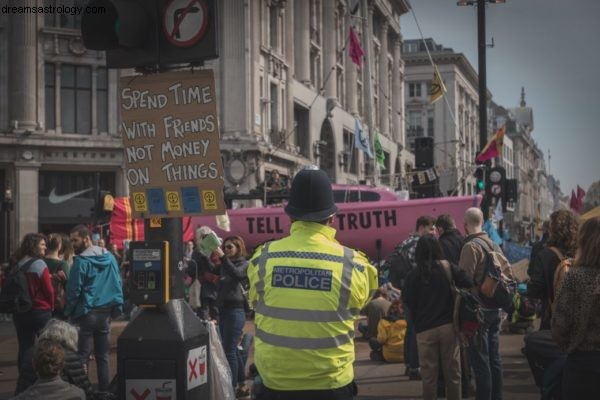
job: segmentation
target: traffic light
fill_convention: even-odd
[[[474,175],[476,179],[476,189],[478,193],[483,191],[485,188],[485,167],[480,167],[475,170],[475,171]]]
[[[112,68],[148,67],[151,69],[176,64],[200,62],[218,57],[217,30],[217,0],[91,0],[85,7],[81,25],[82,37],[85,46],[90,49],[106,51],[107,67]]]
[[[485,190],[486,188],[486,196],[489,198],[495,198],[497,202],[499,199],[503,199],[503,206],[506,206],[504,198],[505,194],[505,190],[506,172],[504,168],[500,166],[495,166],[497,167],[490,168],[486,177]]]

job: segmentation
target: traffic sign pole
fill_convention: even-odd
[[[156,222],[146,218],[144,224],[145,242],[158,241],[163,241],[165,240],[169,242],[169,282],[170,286],[169,291],[169,299],[180,299],[184,298],[184,287],[183,258],[184,250],[182,234],[183,230],[182,218],[161,218],[161,222],[159,226]]]

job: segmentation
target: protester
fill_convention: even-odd
[[[545,248],[550,234],[550,220],[545,220],[542,225],[542,237],[532,245],[530,257],[530,266],[533,265],[537,257],[541,250]]]
[[[18,368],[21,369],[24,353],[34,345],[36,337],[46,324],[52,317],[52,312],[54,305],[54,291],[49,270],[43,259],[46,251],[46,239],[44,235],[37,233],[30,233],[25,235],[19,247],[11,257],[10,262],[13,268],[23,269],[26,277],[29,295],[32,301],[31,310],[24,312],[13,313],[13,321],[16,331],[18,343]]]
[[[36,345],[33,363],[35,371],[39,377],[35,383],[26,390],[12,399],[14,400],[86,400],[85,392],[79,388],[62,380],[60,374],[64,367],[65,357],[63,347],[59,343],[49,340],[41,340]]]
[[[109,372],[110,328],[112,315],[118,315],[122,312],[123,300],[122,284],[119,267],[113,255],[105,249],[92,245],[91,233],[84,225],[79,225],[71,230],[71,239],[76,256],[73,263],[67,286],[67,304],[64,313],[80,326],[78,349],[81,359],[87,362],[92,351],[92,339],[93,339],[98,378],[98,389],[105,392],[108,388],[110,379]]]
[[[198,274],[198,278],[201,284],[201,295],[200,318],[206,320],[212,320],[217,321],[219,312],[217,304],[219,276],[215,272],[222,256],[222,250],[217,246],[211,255],[207,256],[200,251],[200,242],[208,235],[214,232],[208,226],[203,226],[196,230],[196,248],[192,254],[192,260],[196,263]]]
[[[530,278],[527,295],[532,298],[541,299],[542,303],[540,330],[549,329],[552,316],[550,304],[554,301],[554,273],[562,258],[567,257],[574,257],[576,249],[577,233],[579,225],[575,214],[568,210],[559,210],[551,213],[550,220],[549,237],[545,248],[540,251],[534,261],[528,269],[528,274]]]
[[[391,303],[385,316],[379,320],[376,335],[369,339],[369,345],[372,351],[370,357],[374,361],[398,362],[404,362],[404,341],[406,334],[406,322],[404,318],[404,313],[401,300],[397,299]]]
[[[44,260],[49,270],[51,276],[54,292],[54,308],[53,315],[60,318],[64,316],[63,312],[65,303],[65,290],[70,268],[68,264],[60,255],[63,245],[63,238],[61,234],[55,233],[50,233],[48,237],[47,249]]]
[[[403,295],[403,299],[412,311],[416,330],[424,399],[436,399],[438,374],[441,362],[446,388],[447,399],[461,399],[461,375],[459,342],[454,328],[453,321],[454,300],[450,282],[444,268],[448,268],[457,287],[470,288],[473,284],[472,279],[462,270],[444,260],[441,247],[433,235],[424,235],[418,240],[415,254],[418,267],[409,274]]]
[[[458,265],[462,248],[464,241],[464,237],[456,227],[454,219],[448,213],[438,216],[435,224],[439,234],[439,243],[442,250],[443,258],[451,263]],[[461,379],[462,395],[464,399],[472,392],[470,368],[466,354],[466,349],[460,347],[461,359]],[[438,381],[438,397],[445,397],[445,387],[443,371],[440,365]]]
[[[470,363],[475,375],[476,389],[476,400],[501,400],[503,395],[503,386],[502,365],[499,350],[499,338],[501,318],[500,309],[493,309],[483,308],[483,322],[479,330],[478,339],[470,343],[468,350]],[[485,254],[486,250],[475,239],[483,241],[491,249],[494,245],[486,233],[482,231],[483,219],[483,212],[478,208],[473,207],[466,210],[464,218],[464,228],[467,235],[461,254],[459,265],[475,283],[473,293],[479,295],[478,289],[484,278]],[[501,251],[499,248],[495,247],[496,251]]]
[[[118,265],[120,266],[122,262],[123,258],[120,251],[119,250],[116,243],[114,243],[110,242],[108,248],[109,252],[114,256],[116,260]]]
[[[377,288],[377,271],[363,254],[342,245],[335,240],[335,229],[330,226],[334,223],[337,211],[329,178],[323,170],[305,169],[297,173],[292,182],[290,199],[285,209],[292,222],[289,236],[265,244],[257,249],[250,262],[248,273],[250,284],[250,298],[256,314],[255,363],[265,388],[257,396],[258,400],[282,399],[347,400],[353,399],[357,391],[353,378],[354,345],[353,340],[356,315],[352,310],[361,310]]]
[[[389,308],[392,303],[385,297],[379,288],[375,293],[372,300],[360,311],[360,315],[364,315],[368,318],[366,324],[360,321],[358,325],[358,329],[362,334],[364,339],[369,340],[372,338],[377,338],[378,328],[379,322],[383,317],[387,315]]]
[[[76,328],[72,325],[66,322],[56,319],[51,319],[41,332],[37,342],[48,340],[59,344],[63,347],[65,362],[61,374],[63,380],[75,385],[83,390],[90,400],[93,393],[92,386],[89,380],[84,366],[79,355],[77,354],[78,338],[78,333]],[[33,348],[24,354],[23,367],[23,372],[19,377],[17,384],[17,395],[35,383],[36,376],[33,364]]]
[[[420,380],[421,378],[419,363],[418,349],[412,314],[412,310],[405,304],[404,306],[405,316],[407,323],[407,334],[405,340],[405,356],[406,368],[405,375],[408,375],[410,380]],[[416,230],[409,235],[410,236],[398,246],[395,251],[401,251],[405,258],[410,264],[410,270],[417,269],[415,254],[417,243],[421,236],[435,233],[435,218],[428,216],[420,216],[416,222]],[[403,289],[401,286],[399,289]]]
[[[600,392],[600,217],[595,217],[587,220],[582,226],[579,232],[577,241],[578,249],[574,265],[565,276],[556,299],[556,306],[552,321],[552,334],[561,349],[568,353],[563,373],[562,399],[597,399]]]
[[[218,302],[219,308],[219,328],[224,351],[232,373],[232,383],[238,397],[248,396],[250,392],[245,383],[245,364],[242,360],[238,347],[239,339],[242,335],[245,322],[245,306],[246,302],[245,295],[249,285],[247,275],[248,264],[245,244],[242,238],[238,236],[231,236],[224,239],[223,246],[224,252],[218,252],[221,256]]]
[[[435,225],[439,234],[439,244],[442,250],[443,257],[450,262],[458,265],[460,257],[460,253],[465,239],[456,227],[454,219],[448,213],[438,216]]]
[[[61,248],[59,251],[59,256],[66,262],[69,267],[68,273],[66,273],[68,279],[70,272],[70,268],[73,263],[74,252],[72,244],[68,235],[61,233]]]

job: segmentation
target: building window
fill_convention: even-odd
[[[344,171],[353,174],[357,174],[358,170],[358,149],[355,148],[354,143],[354,133],[344,129],[343,137],[344,145],[344,158],[345,160]]]
[[[96,92],[97,128],[97,132],[108,132],[108,71],[105,67],[101,67],[97,69],[97,76],[96,80],[97,86]]]
[[[310,78],[312,83],[317,90],[320,90],[322,85],[321,50],[321,38],[320,34],[321,22],[321,0],[310,0],[310,7],[310,62],[311,74]]]
[[[294,141],[299,153],[304,156],[308,158],[310,157],[309,130],[309,111],[304,107],[294,103],[295,139]]]
[[[421,83],[419,82],[412,82],[414,83],[409,83],[409,97],[416,97],[420,98],[421,96]]]
[[[269,46],[274,50],[278,52],[282,51],[281,50],[280,45],[280,9],[278,5],[273,5],[268,8],[269,12]]]
[[[44,13],[44,25],[47,27],[52,27],[72,29],[81,29],[81,14],[72,15],[72,14],[53,12],[55,13]],[[79,6],[82,4],[76,0],[44,0],[44,6],[52,6],[56,8],[57,6],[68,7],[74,9],[75,6]]]
[[[432,137],[434,137],[434,111],[430,109],[427,113],[428,116],[427,121],[427,136]]]
[[[45,64],[45,125],[46,129],[56,129],[56,114],[55,91],[55,71],[56,69],[54,64]]]
[[[63,132],[72,133],[91,134],[91,67],[64,64],[61,68],[61,87],[60,91],[61,99],[61,122]]]

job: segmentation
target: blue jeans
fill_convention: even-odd
[[[77,322],[80,328],[78,347],[78,352],[83,362],[87,364],[90,355],[92,351],[92,339],[97,368],[98,386],[98,391],[104,391],[108,390],[110,381],[109,372],[110,329],[111,317],[111,311],[107,310],[100,311],[93,310],[91,312],[78,319]]]
[[[503,385],[502,366],[499,351],[499,336],[501,319],[499,310],[484,310],[484,322],[480,328],[479,339],[475,338],[468,349],[469,356],[475,376],[476,388],[476,400],[501,400],[503,397]]]
[[[241,365],[241,356],[238,348],[238,344],[241,338],[245,322],[245,313],[243,308],[221,308],[219,311],[219,327],[223,349],[232,373],[232,384],[235,389],[238,383],[239,373],[239,369]]]

